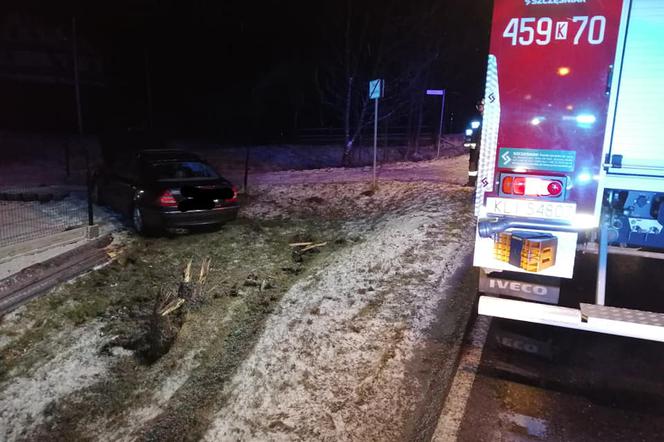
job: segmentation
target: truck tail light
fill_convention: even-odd
[[[547,185],[547,190],[549,191],[549,195],[552,196],[558,196],[562,193],[563,189],[562,183],[560,181],[554,180]]]
[[[159,198],[159,205],[163,207],[175,207],[177,206],[177,202],[174,197],[170,190],[167,190],[163,192]]]
[[[520,196],[535,197],[559,197],[563,192],[564,188],[562,180],[539,178],[541,177],[526,177],[504,176],[502,179],[501,188],[503,194]]]
[[[512,187],[514,196],[515,195],[525,195],[526,183],[526,178],[524,177],[514,177]]]
[[[513,183],[513,179],[514,179],[512,176],[508,176],[503,178],[502,183],[502,192],[506,194],[512,194]]]

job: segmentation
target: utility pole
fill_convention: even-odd
[[[81,106],[80,89],[78,53],[77,40],[76,18],[75,15],[72,19],[72,40],[73,62],[74,77],[75,93],[76,103],[77,119],[79,136],[83,136],[83,132],[82,113]]]
[[[72,53],[73,73],[73,77],[75,92],[75,96],[77,120],[77,126],[79,137],[82,133],[82,117],[80,101],[80,87],[79,83],[78,60],[77,35],[76,24],[76,19],[74,15],[72,18]],[[69,143],[68,141],[65,147],[65,166],[66,178],[69,179],[71,171],[70,168],[70,161],[71,151]]]
[[[152,95],[152,91],[150,70],[150,66],[149,49],[146,41],[145,52],[145,80],[146,86],[147,116],[147,120],[148,128],[152,130],[153,124],[153,116]]]
[[[243,182],[244,186],[244,194],[248,196],[248,178],[249,172],[250,150],[250,146],[245,146],[245,153],[244,174],[244,178]]]
[[[72,16],[72,43],[73,61],[74,79],[77,117],[79,141],[79,145],[82,145],[83,127],[81,104],[79,69],[76,21],[76,17]],[[92,226],[94,223],[92,200],[92,178],[90,168],[90,156],[87,148],[85,148],[86,176],[87,203],[88,215],[88,225]],[[67,160],[67,164],[69,163],[69,157]],[[66,168],[69,169],[69,164]]]

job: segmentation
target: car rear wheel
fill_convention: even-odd
[[[137,233],[142,234],[146,234],[147,232],[142,211],[140,207],[134,206],[132,212],[132,224]]]

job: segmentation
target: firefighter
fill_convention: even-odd
[[[484,109],[484,100],[482,99],[477,103],[476,108],[479,114],[478,118],[473,119],[466,131],[464,142],[464,147],[469,148],[470,152],[468,178],[467,186],[471,187],[475,187],[477,182],[479,158],[480,154],[481,134],[482,129],[481,122]]]

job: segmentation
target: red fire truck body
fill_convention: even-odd
[[[664,1],[652,0],[495,0],[475,206],[478,222],[474,262],[481,269],[479,313],[509,319],[664,341],[664,314],[625,309],[606,300],[605,291],[607,253],[619,253],[664,258],[657,250],[664,250],[664,137],[656,135],[664,128],[664,114],[656,105],[664,102]],[[575,259],[580,250],[597,252],[598,279],[595,302],[571,307],[558,305],[560,278],[574,278]]]

